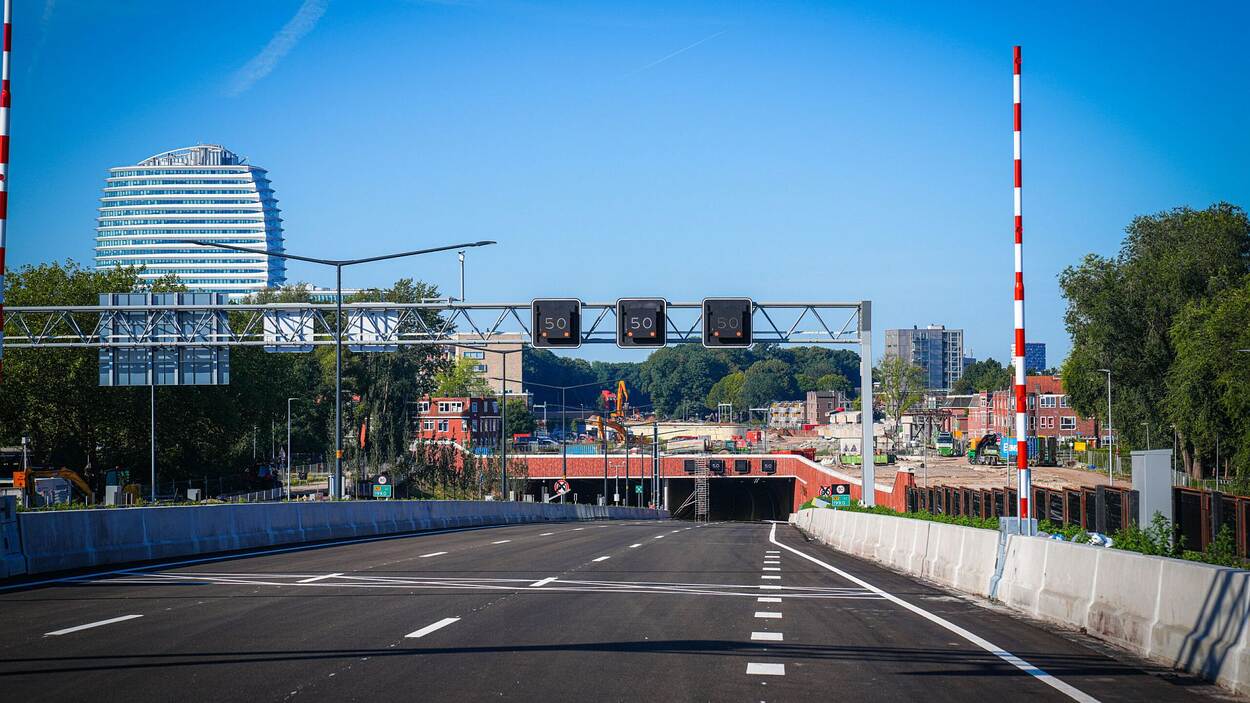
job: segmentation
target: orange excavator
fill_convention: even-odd
[[[606,421],[601,413],[598,422],[599,436],[606,439],[605,425],[617,432],[619,436],[628,446],[630,435],[623,422],[629,397],[624,380],[618,380],[617,389],[615,396],[615,407]],[[605,390],[603,395],[611,397],[612,394]]]

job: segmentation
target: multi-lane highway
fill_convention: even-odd
[[[6,700],[183,700],[624,701],[945,700],[1164,701],[1225,696],[1219,688],[1143,667],[1072,634],[1055,632],[809,542],[791,525],[761,523],[601,522],[546,524],[462,530],[290,549],[96,574],[0,591],[0,689]]]

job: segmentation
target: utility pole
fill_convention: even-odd
[[[155,373],[153,369],[150,388],[150,462],[151,484],[150,498],[154,504],[156,501],[156,396]]]
[[[1108,442],[1109,457],[1108,458],[1108,473],[1109,485],[1114,485],[1114,479],[1113,475],[1114,467],[1114,441],[1112,417],[1112,382],[1110,369],[1099,369],[1099,371],[1107,374],[1107,405],[1108,409],[1107,420]]]
[[[658,508],[660,504],[659,492],[660,488],[660,463],[658,431],[658,421],[653,421],[653,504]]]
[[[286,454],[287,500],[291,500],[291,474],[292,458],[291,435],[291,402],[299,398],[287,398],[287,441]]]

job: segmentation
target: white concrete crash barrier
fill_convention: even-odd
[[[842,511],[809,509],[792,516],[792,523],[817,540],[841,551],[865,557],[901,572],[924,578],[966,593],[991,598],[1038,619],[1082,630],[1139,655],[1222,684],[1240,693],[1250,693],[1250,571],[1034,537],[1009,536],[1000,551],[997,532],[911,519]],[[1001,578],[994,584],[995,568],[1001,567]],[[895,522],[893,528],[880,525],[882,520]]]
[[[0,496],[0,579],[24,574],[26,570],[25,560],[22,553],[17,520],[16,503],[15,496]]]
[[[17,513],[12,521],[0,520],[5,549],[16,548],[11,560],[7,551],[0,565],[0,578],[100,566],[354,537],[365,537],[446,528],[556,521],[611,519],[669,519],[668,511],[637,508],[509,502],[446,501],[400,501],[309,502],[236,504],[55,511]]]

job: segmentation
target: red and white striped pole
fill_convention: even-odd
[[[4,0],[3,21],[3,52],[0,61],[0,380],[3,380],[3,346],[5,267],[5,253],[6,249],[8,180],[10,109],[10,65],[12,0]]]
[[[1031,486],[1031,474],[1029,466],[1027,431],[1027,410],[1025,351],[1024,282],[1023,276],[1021,130],[1021,46],[1015,46],[1013,62],[1014,142],[1014,190],[1015,270],[1014,303],[1015,340],[1013,360],[1015,368],[1015,381],[1014,386],[1016,406],[1015,427],[1017,441],[1018,509],[1022,532],[1029,529]]]

